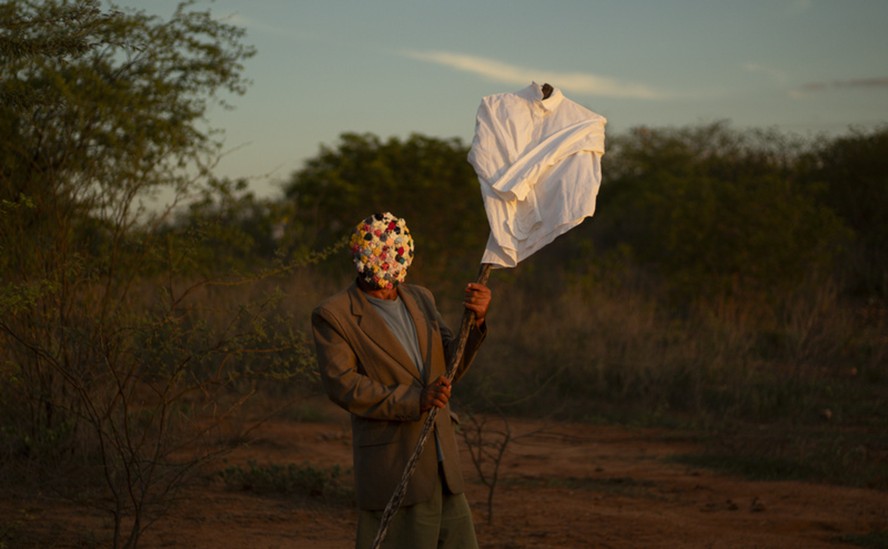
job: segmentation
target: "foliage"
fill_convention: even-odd
[[[824,140],[804,157],[800,170],[802,179],[807,185],[820,191],[820,202],[827,206],[849,227],[854,231],[854,247],[856,252],[845,274],[850,278],[851,289],[856,295],[888,298],[888,225],[883,216],[888,209],[888,126],[868,134],[857,132],[832,140]]]
[[[287,245],[281,240],[286,212],[286,205],[269,201],[258,200],[247,188],[245,180],[234,181],[211,179],[208,187],[199,198],[190,202],[186,210],[178,212],[175,221],[162,229],[163,233],[176,240],[195,240],[201,244],[188,257],[188,263],[182,265],[182,273],[210,275],[217,273],[245,273],[255,269],[257,265],[270,264],[273,259],[294,261],[298,256],[291,253],[284,255]]]
[[[283,201],[257,201],[243,184],[213,177],[220,136],[204,126],[208,105],[245,90],[241,64],[252,55],[241,31],[183,3],[168,20],[101,7],[97,0],[0,2],[0,458],[8,476],[30,473],[46,486],[109,511],[114,518],[113,546],[132,545],[199,464],[222,451],[215,437],[244,400],[264,385],[309,375],[314,360],[304,331],[307,310],[331,284],[324,275],[351,272],[347,260],[305,268],[342,248],[342,236],[367,214],[385,209],[406,218],[418,244],[412,277],[437,289],[465,281],[475,270],[489,232],[475,178],[460,140],[411,135],[407,140],[347,132],[291,176]],[[831,454],[854,475],[885,453],[884,437],[850,438],[845,432],[885,432],[884,396],[888,382],[886,212],[888,129],[804,143],[773,132],[736,131],[721,123],[695,128],[640,129],[610,138],[597,214],[513,270],[495,272],[491,332],[477,365],[460,386],[460,399],[512,413],[544,414],[593,420],[679,422],[717,431],[743,422],[816,427],[800,433],[792,456],[735,443],[728,452],[748,452],[774,469]],[[269,490],[319,482],[322,493],[339,480],[324,471],[253,466],[228,472],[229,479],[266,479]],[[168,225],[170,209],[151,210],[147,201],[162,192],[171,193],[171,207],[191,198],[189,209]],[[282,274],[312,289],[282,290]],[[820,468],[812,474],[828,477],[838,470]]]
[[[875,530],[870,532],[862,534],[846,534],[835,536],[836,541],[861,547],[875,549],[881,549],[888,546],[888,531],[884,530]]]
[[[519,286],[524,282],[519,276],[515,286],[498,290],[499,297],[488,316],[491,331],[472,369],[460,383],[457,399],[463,406],[510,415],[695,428],[728,445],[723,454],[751,462],[811,463],[812,478],[849,484],[885,486],[883,457],[887,442],[888,415],[880,404],[888,393],[886,321],[856,316],[853,306],[826,289],[784,303],[780,316],[763,309],[760,302],[723,298],[681,314],[638,291],[637,287],[586,281],[566,283],[559,296],[539,301],[539,288]],[[737,425],[749,425],[741,438]]]
[[[0,3],[0,211],[0,450],[5,474],[107,511],[114,520],[109,545],[135,547],[144,528],[160,517],[178,490],[200,464],[226,450],[215,441],[221,427],[253,393],[257,379],[284,380],[305,373],[312,363],[306,340],[281,302],[283,297],[267,277],[264,286],[219,275],[219,268],[195,274],[206,240],[200,231],[177,233],[158,230],[170,209],[149,210],[146,202],[163,189],[172,193],[170,208],[191,195],[224,196],[229,185],[210,176],[220,148],[215,133],[203,127],[209,102],[222,102],[220,93],[238,94],[245,90],[241,64],[253,51],[241,43],[243,31],[182,3],[168,20],[113,8],[103,10],[95,0],[18,2]],[[228,231],[230,239],[245,238]]]
[[[231,489],[249,491],[259,494],[274,494],[295,495],[342,503],[351,502],[353,498],[350,488],[343,482],[341,470],[337,464],[325,470],[306,463],[300,465],[291,463],[286,465],[275,464],[259,465],[255,460],[249,460],[246,467],[238,465],[229,467],[219,473],[225,485]]]
[[[658,278],[680,303],[738,292],[772,301],[809,279],[832,274],[849,235],[839,218],[799,181],[794,169],[799,147],[776,134],[740,134],[721,124],[681,130],[638,130],[629,138],[616,140],[609,153],[607,185],[603,188],[599,216],[595,220],[602,253],[620,247],[642,268]]]
[[[830,483],[882,490],[888,489],[888,474],[878,457],[870,454],[884,448],[888,440],[876,430],[867,432],[828,425],[805,425],[798,422],[781,422],[753,425],[736,422],[721,432],[712,432],[707,438],[705,447],[700,453],[677,455],[673,460],[689,465],[717,470],[755,480],[799,480]]]
[[[841,463],[822,459],[824,455],[857,456],[858,441],[840,434],[843,428],[867,433],[883,428],[886,417],[871,404],[885,394],[888,314],[880,287],[888,261],[874,248],[884,227],[865,203],[880,204],[887,170],[880,159],[888,157],[883,131],[830,139],[802,140],[772,131],[734,130],[725,122],[700,127],[651,129],[641,127],[625,135],[610,136],[597,215],[513,269],[496,271],[491,279],[496,299],[489,317],[493,328],[476,366],[461,384],[458,398],[475,409],[596,420],[690,425],[714,431],[739,421],[768,425],[783,418],[815,427],[797,442],[803,451],[793,456],[769,456],[753,444],[733,449],[738,458],[823,461],[818,478],[841,478]],[[329,241],[370,207],[396,210],[389,204],[413,191],[411,179],[392,177],[394,162],[381,151],[402,143],[346,134],[338,151],[325,149],[293,177],[287,200],[294,205],[293,216],[312,229],[302,241]],[[872,439],[872,450],[859,460],[842,460],[850,478],[865,479],[883,443]],[[449,203],[424,190],[433,200],[413,200],[412,208],[431,203],[441,212],[470,207],[452,201],[475,202],[474,193],[453,193]],[[451,225],[436,223],[419,239],[417,257],[423,258],[422,242],[438,245],[451,241]],[[452,248],[446,256],[451,266],[463,265]],[[464,163],[462,153],[452,155],[452,162]],[[850,183],[855,190],[837,198]],[[460,267],[462,279],[472,270]],[[827,410],[833,419],[822,425]]]
[[[183,3],[167,22],[140,12],[103,11],[96,0],[72,2],[5,2],[1,9],[4,39],[0,43],[0,94],[3,98],[3,196],[6,201],[28,196],[39,207],[21,228],[35,229],[56,214],[89,214],[106,223],[131,216],[137,195],[166,187],[183,190],[194,177],[180,168],[188,166],[209,170],[218,143],[200,126],[210,100],[219,91],[242,94],[246,83],[240,75],[241,61],[254,53],[240,42],[243,30],[214,20],[208,12],[193,11]]]
[[[415,241],[417,253],[411,272],[442,280],[458,274],[461,280],[474,274],[488,234],[487,223],[475,174],[467,160],[468,148],[457,139],[445,140],[417,135],[403,141],[393,137],[384,142],[374,135],[347,133],[342,135],[337,149],[325,147],[300,170],[294,173],[286,187],[286,200],[293,208],[289,240],[312,249],[333,241],[350,232],[361,219],[374,212],[387,211],[406,219]]]

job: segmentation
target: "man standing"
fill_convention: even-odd
[[[452,385],[445,375],[449,358],[457,343],[438,311],[431,291],[419,286],[402,284],[413,257],[413,241],[404,221],[388,213],[374,214],[358,224],[351,238],[351,249],[358,276],[350,287],[325,300],[312,313],[312,324],[321,378],[329,398],[351,413],[356,496],[359,512],[356,548],[371,547],[385,506],[398,485],[405,466],[419,439],[426,415],[434,407],[442,409],[435,419],[434,431],[407,487],[402,506],[389,526],[384,548],[477,548],[472,516],[465,497],[456,439],[448,406]],[[461,363],[457,367],[455,381],[466,371],[486,334],[485,318],[492,294],[484,284],[470,283],[466,286],[464,306],[475,314]]]

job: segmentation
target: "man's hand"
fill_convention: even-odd
[[[451,395],[451,382],[445,376],[441,376],[422,390],[421,399],[421,412],[428,412],[432,407],[443,408],[447,405]]]
[[[484,323],[484,321],[491,299],[491,290],[485,285],[477,283],[469,283],[466,287],[464,304],[465,308],[475,313],[475,322],[477,327],[481,327]]]

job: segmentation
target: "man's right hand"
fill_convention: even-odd
[[[443,408],[447,405],[451,395],[451,382],[445,376],[441,376],[422,390],[421,399],[421,412],[426,412],[430,410],[434,407]]]

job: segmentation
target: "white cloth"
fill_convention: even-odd
[[[604,117],[566,98],[557,87],[544,101],[541,86],[534,81],[530,86],[517,92],[497,94],[484,97],[477,111],[475,133],[468,159],[476,171],[491,231],[482,261],[500,267],[514,267],[521,261],[594,214],[597,195],[601,180],[601,157],[604,153]]]

